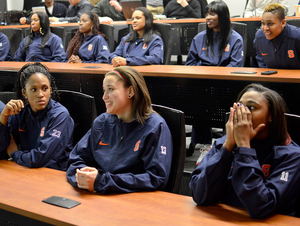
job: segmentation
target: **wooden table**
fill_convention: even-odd
[[[134,67],[144,75],[151,97],[153,103],[163,105],[184,111],[187,124],[199,124],[222,128],[224,125],[224,116],[232,104],[236,99],[238,93],[247,85],[253,82],[258,82],[279,92],[285,98],[290,113],[296,114],[300,114],[300,106],[295,103],[295,97],[299,95],[300,85],[300,75],[299,70],[277,70],[279,73],[272,75],[262,75],[259,73],[270,69],[256,68],[242,68],[195,66],[170,65],[148,65]],[[76,91],[85,93],[95,97],[98,115],[106,110],[102,100],[102,82],[105,74],[114,68],[108,64],[76,64],[45,62],[44,64],[49,67],[50,71],[55,77],[58,88]],[[16,76],[16,72],[26,63],[22,62],[0,62],[0,91],[12,91]],[[258,72],[255,74],[231,74],[232,71],[249,71]]]
[[[152,192],[141,192],[125,194],[102,195],[85,191],[72,187],[66,180],[65,172],[46,168],[32,169],[21,166],[11,161],[0,160],[0,208],[13,213],[44,222],[56,225],[167,225],[266,225],[270,224],[275,225],[296,225],[300,224],[300,219],[282,215],[276,215],[264,220],[252,220],[244,209],[232,207],[223,204],[206,207],[200,207],[195,204],[191,197],[174,194],[160,191]],[[42,200],[54,195],[69,198],[81,202],[81,204],[71,209],[67,209],[43,203]]]

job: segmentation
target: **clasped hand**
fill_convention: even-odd
[[[265,124],[260,124],[255,128],[253,128],[252,117],[251,111],[249,110],[247,106],[246,106],[241,103],[235,103],[232,105],[234,106],[230,108],[230,115],[227,123],[226,124],[226,140],[223,146],[229,151],[231,152],[235,146],[240,147],[246,147],[250,148],[250,142],[256,135],[259,131],[265,127]]]
[[[96,168],[92,167],[83,167],[85,168],[77,169],[76,170],[76,180],[78,187],[82,189],[86,189],[90,191],[94,191],[94,183],[96,179],[98,172],[98,171]]]

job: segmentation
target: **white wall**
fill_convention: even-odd
[[[246,4],[246,0],[224,0],[228,6],[230,11],[230,15],[231,17],[233,16],[240,15],[242,18],[243,14]],[[297,5],[299,1],[300,0],[289,0],[289,8],[288,15],[294,15],[295,9],[295,5]],[[207,0],[208,3],[212,2],[214,0]]]

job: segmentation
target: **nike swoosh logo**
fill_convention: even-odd
[[[262,53],[262,56],[264,56],[268,55],[268,53]]]
[[[19,131],[22,132],[28,132],[25,130],[23,130],[19,128]]]
[[[109,145],[109,143],[104,143],[101,141],[98,143],[101,145]]]

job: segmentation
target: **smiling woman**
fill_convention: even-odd
[[[287,24],[285,18],[285,8],[281,4],[276,3],[270,4],[266,7],[265,7],[261,22],[261,29],[256,33],[254,43],[254,48],[256,49],[257,55],[256,57],[259,67],[290,69],[300,69],[300,28]]]
[[[74,123],[66,108],[57,102],[51,99],[51,97],[56,98],[58,97],[56,85],[53,78],[46,67],[39,63],[25,65],[19,72],[15,88],[17,95],[17,99],[9,101],[5,106],[0,116],[0,158],[3,159],[10,157],[19,164],[29,167],[47,167],[62,170],[66,170],[66,166],[70,150],[72,149],[72,136],[74,127]]]
[[[106,112],[97,117],[94,121],[90,130],[79,142],[71,152],[68,164],[67,177],[70,183],[74,186],[91,191],[103,193],[126,193],[131,192],[162,189],[166,186],[169,176],[173,151],[171,134],[167,125],[163,118],[153,111],[150,96],[144,78],[137,70],[125,66],[121,66],[106,74],[103,83],[103,98],[106,108]]]
[[[116,67],[119,66],[131,66],[138,65],[159,64],[163,64],[164,48],[164,44],[162,38],[158,34],[153,28],[153,15],[147,8],[143,7],[139,7],[134,10],[132,17],[132,29],[129,34],[122,38],[120,43],[114,52],[110,54],[109,60],[112,65]]]

